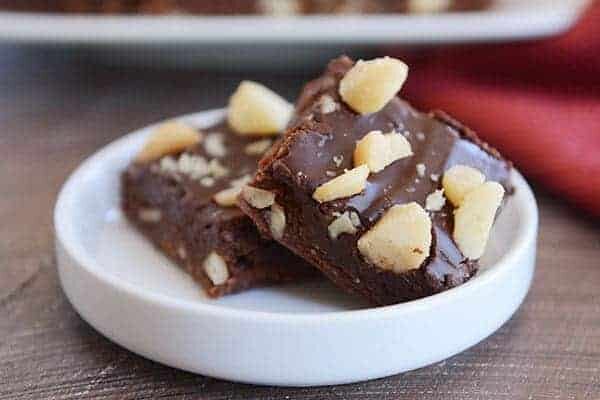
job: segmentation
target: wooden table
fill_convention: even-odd
[[[328,398],[361,399],[600,399],[600,225],[563,204],[559,199],[537,189],[541,215],[538,266],[533,286],[520,311],[493,336],[465,352],[437,365],[389,378],[352,385],[317,388],[274,388],[235,384],[171,369],[144,359],[117,346],[98,334],[77,315],[59,288],[53,254],[52,209],[61,184],[82,159],[115,138],[145,124],[182,113],[223,105],[240,78],[259,79],[292,99],[307,76],[263,74],[211,73],[108,67],[61,52],[47,51],[32,54],[0,47],[0,399],[85,398],[129,399],[158,398],[242,399],[259,398],[319,399]]]

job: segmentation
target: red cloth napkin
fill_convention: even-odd
[[[496,147],[529,178],[542,183],[555,193],[596,216],[600,216],[600,1],[595,1],[575,27],[561,37],[526,43],[502,45],[485,45],[445,48],[418,60],[407,59],[412,68],[402,94],[423,109],[439,108],[446,111],[477,131],[482,138]]]

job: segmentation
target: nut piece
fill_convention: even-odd
[[[293,106],[284,99],[266,87],[258,83],[250,81],[243,81],[231,97],[229,101],[228,116],[228,120],[229,124],[238,134],[247,136],[266,135],[274,135],[284,130],[292,115],[293,111]]]
[[[219,205],[225,207],[231,207],[237,205],[237,198],[241,191],[241,187],[230,187],[232,188],[225,189],[220,191],[213,196],[213,200]]]
[[[398,273],[418,268],[429,255],[432,240],[431,227],[431,221],[426,211],[415,202],[402,205],[393,205],[373,227],[358,240],[358,248],[361,254],[370,262],[380,268]]]
[[[371,172],[375,173],[380,171],[390,164],[399,159],[413,155],[410,144],[404,136],[395,132],[384,134],[380,131],[371,131],[357,142],[353,157],[355,166],[366,164]]]
[[[275,194],[269,191],[251,186],[246,185],[242,189],[241,195],[243,199],[247,202],[253,207],[259,209],[266,208],[274,204],[275,198]]]
[[[199,181],[202,186],[206,187],[210,187],[214,186],[215,182],[215,178],[214,178],[210,176],[204,176],[206,177],[202,177]]]
[[[222,157],[226,155],[227,151],[226,147],[224,143],[224,135],[221,133],[214,133],[207,135],[204,139],[203,143],[205,150],[210,156],[215,157]]]
[[[496,213],[501,203],[504,193],[504,188],[499,183],[490,181],[482,184],[468,193],[463,199],[459,208],[455,210],[453,238],[461,252],[469,259],[479,259],[482,255],[485,249]]]
[[[313,194],[313,198],[320,203],[351,196],[360,193],[365,187],[367,182],[367,178],[369,174],[369,168],[365,165],[361,165],[353,169],[345,172],[345,173],[334,178],[318,187]]]
[[[284,210],[279,204],[273,203],[268,214],[268,219],[269,223],[270,231],[274,239],[278,240],[282,238],[286,225],[286,218]]]
[[[408,11],[412,13],[430,13],[441,12],[446,10],[450,8],[451,4],[451,0],[408,0]]]
[[[366,114],[376,112],[382,109],[400,90],[408,76],[408,66],[400,60],[388,57],[384,57],[367,61],[359,60],[346,74],[340,82],[339,93],[342,98],[352,109],[361,114]]]
[[[338,105],[334,99],[329,95],[326,94],[321,96],[319,100],[320,112],[323,114],[328,114],[334,112],[338,109]]]
[[[357,213],[353,211],[346,211],[342,214],[338,214],[336,219],[332,221],[328,227],[328,232],[331,239],[335,240],[340,235],[344,233],[351,234],[355,234],[357,231],[357,229],[360,225],[360,221],[359,217]]]
[[[162,217],[162,213],[160,209],[152,208],[142,208],[138,210],[138,219],[143,222],[148,223],[157,223],[161,221]]]
[[[188,176],[192,179],[199,179],[210,173],[209,167],[207,162],[205,158],[201,156],[187,153],[182,153],[177,162],[177,171],[180,173]]]
[[[253,156],[258,156],[264,154],[271,146],[273,142],[269,139],[263,139],[251,143],[245,146],[244,150],[245,154]]]
[[[426,204],[425,209],[429,211],[440,211],[444,207],[446,200],[444,196],[444,189],[439,189],[429,194],[426,199]]]
[[[238,178],[234,179],[230,181],[230,186],[235,187],[241,188],[252,180],[251,176],[248,174],[246,174]]]
[[[221,285],[225,283],[229,278],[229,272],[225,260],[213,250],[207,257],[204,262],[203,265],[204,270],[209,279],[211,280],[214,285]]]
[[[258,0],[259,8],[262,12],[261,13],[265,15],[282,17],[283,16],[290,16],[299,14],[301,11],[300,3],[296,0],[287,0],[283,1],[279,0]]]
[[[219,160],[215,158],[215,159],[210,160],[208,164],[208,171],[213,177],[218,179],[219,178],[223,177],[229,174],[229,169],[222,164],[221,164]]]
[[[199,132],[192,128],[178,121],[169,121],[161,125],[150,135],[141,151],[136,157],[136,161],[141,162],[146,162],[158,159],[165,155],[179,152],[190,146],[197,144],[201,138]]]
[[[485,175],[475,168],[463,165],[455,165],[444,173],[442,180],[442,185],[445,191],[446,196],[455,207],[458,207],[467,193],[479,186],[485,182]]]

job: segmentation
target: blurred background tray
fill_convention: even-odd
[[[235,68],[236,64],[244,63],[243,67],[295,68],[322,63],[331,56],[344,52],[355,54],[366,53],[383,45],[397,44],[407,46],[440,44],[522,40],[547,36],[562,32],[571,26],[590,0],[498,0],[486,11],[444,13],[421,15],[397,14],[375,15],[320,15],[289,17],[249,16],[201,16],[179,15],[154,16],[142,15],[89,15],[0,12],[0,42],[41,45],[57,45],[90,50],[114,63],[170,64]]]

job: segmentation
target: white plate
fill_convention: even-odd
[[[218,300],[208,300],[188,276],[159,253],[127,224],[119,211],[119,175],[142,144],[149,127],[117,140],[84,162],[67,181],[60,194],[55,209],[56,248],[59,274],[64,291],[79,314],[105,336],[138,354],[171,366],[210,376],[249,383],[281,385],[320,385],[346,383],[386,376],[421,367],[443,360],[475,344],[497,330],[517,309],[528,290],[534,271],[537,228],[537,207],[530,188],[518,172],[512,177],[516,190],[495,225],[480,271],[475,278],[460,287],[423,299],[393,306],[371,308],[343,294],[325,282],[253,290]],[[222,110],[189,115],[185,120],[198,126],[207,126],[221,117]]]
[[[379,44],[386,43],[409,44],[464,42],[491,40],[510,40],[545,36],[563,31],[571,25],[589,0],[497,0],[495,5],[487,10],[479,12],[461,12],[420,15],[310,16],[281,18],[257,16],[126,16],[43,14],[0,12],[0,40],[15,42],[100,44],[119,45],[134,44],[159,45],[172,44],[219,45],[249,43],[253,45],[282,43],[299,45],[314,44],[326,45],[337,44]]]

